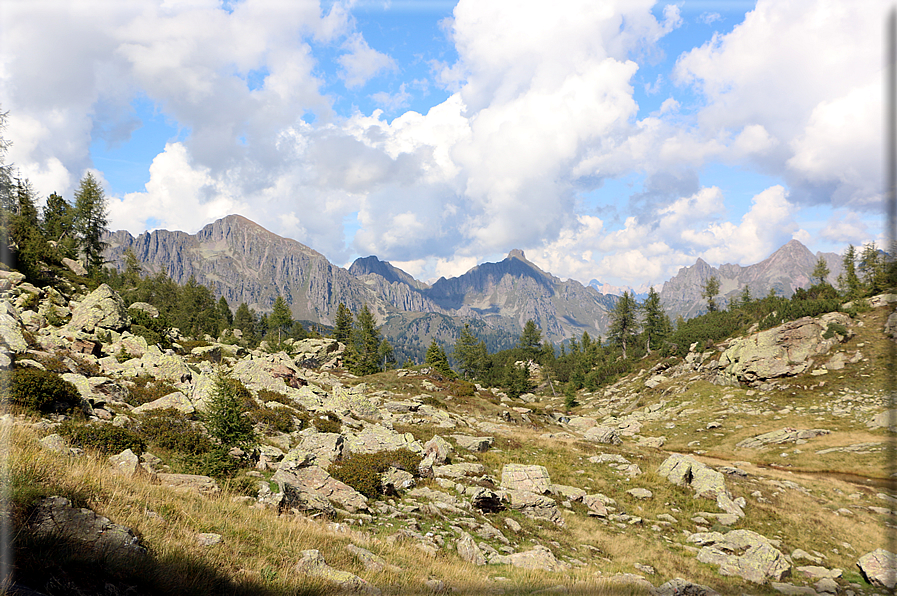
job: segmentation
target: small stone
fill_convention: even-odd
[[[220,534],[212,533],[202,533],[197,536],[197,541],[200,546],[208,547],[216,545],[223,542],[223,538]]]
[[[627,491],[627,493],[634,497],[638,499],[649,499],[653,497],[653,493],[649,490],[644,488],[634,488]]]

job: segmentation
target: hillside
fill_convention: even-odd
[[[22,378],[13,378],[13,415],[3,419],[11,441],[11,471],[17,583],[41,594],[304,594],[350,591],[373,594],[487,593],[662,594],[882,593],[890,580],[874,569],[897,494],[888,472],[887,446],[892,439],[885,391],[887,357],[896,325],[893,295],[874,298],[872,308],[853,317],[835,312],[717,343],[713,350],[666,358],[645,358],[638,370],[597,391],[578,394],[579,406],[568,412],[537,375],[538,388],[514,401],[501,392],[445,379],[425,369],[403,369],[356,379],[341,369],[342,346],[325,339],[293,342],[289,352],[269,353],[216,342],[178,344],[168,353],[130,333],[132,314],[106,285],[92,292],[71,282],[40,290],[15,273],[1,272],[5,306],[0,315],[0,358],[31,375],[59,376],[74,386],[40,402],[45,391],[19,393]],[[259,444],[218,450],[215,421],[228,394],[252,426]]]

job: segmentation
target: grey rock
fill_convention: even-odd
[[[897,585],[897,555],[880,548],[864,555],[858,560],[857,565],[868,582],[874,586],[891,590]]]
[[[433,467],[433,474],[438,478],[460,479],[465,477],[482,475],[485,471],[485,467],[481,464],[475,463],[459,463]]]
[[[529,491],[528,490],[504,490],[505,497],[510,508],[521,512],[528,517],[539,519],[545,519],[563,527],[565,523],[556,502],[552,498]]]
[[[67,325],[68,329],[90,333],[94,332],[97,328],[118,331],[125,329],[132,323],[124,303],[120,296],[113,291],[107,284],[102,284],[74,307],[72,318]]]
[[[64,265],[71,271],[77,275],[86,276],[88,272],[81,262],[68,258],[63,258],[60,262]]]
[[[747,530],[733,530],[725,534],[714,532],[694,534],[688,538],[688,542],[703,545],[698,554],[698,561],[719,566],[719,572],[723,575],[735,575],[759,585],[769,581],[781,581],[790,576],[791,566],[782,553],[772,545],[768,539],[754,532]]]
[[[459,447],[475,452],[485,452],[494,444],[494,437],[477,437],[455,434],[450,436],[455,440]]]
[[[159,481],[164,485],[185,491],[194,492],[201,494],[216,494],[220,490],[215,480],[209,476],[199,475],[181,474],[161,473],[157,475]]]
[[[812,588],[805,586],[797,586],[789,583],[771,582],[771,587],[777,591],[788,596],[816,596],[816,591]]]
[[[346,550],[355,556],[364,566],[368,571],[378,572],[389,571],[395,573],[399,573],[403,570],[395,565],[389,564],[386,560],[370,551],[352,544],[346,546]]]
[[[597,426],[590,428],[584,433],[583,438],[587,440],[603,444],[607,444],[618,445],[622,443],[622,440],[617,429],[606,426]]]
[[[333,478],[322,468],[318,466],[309,466],[293,470],[287,470],[282,467],[272,476],[272,480],[282,486],[287,484],[297,487],[300,492],[315,493],[324,497],[341,507],[353,513],[368,510],[366,497],[349,486]]]
[[[824,578],[813,584],[817,592],[823,594],[837,594],[839,587],[838,583],[830,578]]]
[[[462,532],[460,537],[457,542],[456,549],[461,559],[478,566],[486,565],[486,559],[481,550],[477,545],[472,536],[465,532]]]
[[[759,449],[767,445],[773,445],[802,440],[808,440],[818,436],[830,434],[831,431],[824,429],[793,429],[787,428],[762,434],[740,442],[735,446],[739,448]]]
[[[381,476],[381,484],[384,494],[393,495],[398,494],[399,491],[409,489],[415,486],[414,476],[407,471],[398,469],[394,467],[390,467]]]
[[[495,513],[505,509],[505,507],[502,502],[501,495],[490,489],[483,487],[475,487],[470,500],[473,507],[484,513]]]
[[[183,414],[188,415],[194,413],[195,409],[192,403],[188,397],[179,391],[176,391],[153,401],[146,403],[134,408],[133,413],[137,414],[141,414],[149,411],[172,408]]]
[[[35,535],[39,537],[55,537],[81,544],[95,556],[117,565],[128,566],[145,559],[147,555],[146,549],[141,546],[138,539],[129,528],[111,522],[108,518],[98,515],[89,509],[72,507],[71,502],[65,498],[56,496],[42,499],[36,508],[29,523]]]
[[[538,494],[543,495],[549,492],[551,487],[551,481],[547,470],[544,466],[534,465],[512,464],[505,464],[502,469],[501,480],[501,487],[512,490],[527,491]]]
[[[146,475],[147,471],[140,465],[140,461],[137,455],[130,449],[127,449],[116,455],[111,456],[107,459],[117,473],[124,476],[129,477],[140,475]]]
[[[372,594],[381,594],[380,590],[370,584],[361,578],[349,572],[336,569],[327,565],[319,550],[313,549],[302,551],[302,557],[294,568],[296,572],[335,584],[338,588],[344,591]]]
[[[438,435],[434,435],[431,439],[424,444],[424,454],[425,458],[432,457],[433,464],[438,465],[442,465],[448,462],[454,450],[450,443]]]
[[[831,569],[820,566],[801,566],[796,568],[796,571],[809,578],[815,580],[826,578],[832,579],[836,579],[841,577],[843,573],[841,569]]]
[[[341,460],[346,456],[345,439],[340,433],[310,433],[303,434],[301,444],[293,449],[285,456],[283,461],[285,465],[298,466],[306,465],[312,463],[326,469],[333,463]]]
[[[676,578],[665,583],[657,587],[655,591],[655,596],[720,596],[717,592],[711,588],[699,584],[695,584],[686,580],[680,578]]]
[[[649,489],[641,488],[628,489],[626,493],[638,499],[649,499],[653,497],[653,493]]]
[[[408,449],[421,453],[422,448],[411,433],[402,434],[378,424],[371,424],[366,426],[360,432],[348,434],[345,440],[346,448],[353,453],[376,453],[384,451],[392,451],[400,449]]]
[[[197,535],[197,543],[201,546],[207,547],[212,546],[219,544],[223,542],[223,538],[220,534],[212,533],[202,533]]]
[[[139,312],[141,312],[147,315],[153,319],[159,318],[160,314],[159,310],[154,306],[148,303],[144,302],[136,302],[131,304],[128,308],[129,311],[133,310]]]
[[[0,300],[0,340],[11,352],[18,353],[23,353],[29,348],[22,332],[22,321],[15,307],[6,300]]]
[[[531,550],[504,556],[500,555],[492,558],[489,564],[505,564],[525,569],[530,569],[554,572],[563,571],[571,568],[571,564],[558,560],[549,549],[541,545],[537,545]]]

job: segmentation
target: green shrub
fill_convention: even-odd
[[[273,408],[263,407],[250,412],[249,417],[252,422],[258,424],[262,424],[269,428],[285,433],[291,432],[295,429],[295,425],[292,413],[289,408]]]
[[[162,449],[196,455],[206,453],[213,450],[215,446],[210,439],[183,414],[172,408],[158,410],[153,410],[142,415],[137,425],[137,432],[145,441],[154,446]]]
[[[257,497],[259,489],[259,479],[243,475],[239,475],[227,480],[224,484],[224,490],[228,491],[237,495]]]
[[[317,415],[311,419],[312,423],[319,432],[326,433],[339,433],[341,430],[341,420],[334,412],[325,412]]]
[[[476,393],[476,387],[474,383],[460,379],[455,379],[451,385],[451,390],[457,397],[473,397]]]
[[[131,449],[136,454],[142,454],[146,447],[145,442],[134,432],[125,428],[117,427],[107,423],[76,423],[72,421],[66,421],[59,427],[58,432],[61,436],[66,437],[73,446],[88,449],[94,449],[106,454],[117,454],[127,449]]]
[[[137,377],[134,381],[134,385],[129,388],[129,394],[125,400],[129,405],[137,406],[154,401],[171,393],[178,391],[178,388],[164,380],[158,380],[148,377]]]
[[[839,323],[831,322],[828,326],[822,337],[825,339],[829,339],[833,338],[836,334],[842,337],[848,337],[849,333],[848,329],[843,325]]]
[[[159,345],[164,343],[162,335],[142,325],[132,323],[130,330],[133,335],[143,337],[149,345]]]
[[[229,447],[237,446],[246,448],[255,444],[256,440],[250,419],[243,415],[247,401],[257,408],[250,393],[240,381],[229,377],[223,373],[219,373],[215,380],[207,411],[203,418],[210,435],[219,440],[222,446]]]
[[[420,456],[406,449],[401,449],[394,451],[386,451],[370,454],[354,454],[342,461],[333,463],[327,470],[336,479],[350,486],[368,498],[375,499],[382,495],[381,476],[391,467],[396,467],[418,476],[418,465],[421,460]]]
[[[179,454],[172,458],[170,464],[172,469],[180,473],[203,475],[221,479],[231,478],[237,474],[242,468],[240,460],[230,455],[227,447],[219,446],[208,452],[200,454]]]
[[[295,402],[286,395],[280,392],[267,389],[262,389],[256,392],[257,399],[264,403],[274,401],[292,407],[296,407]]]
[[[38,369],[27,368],[12,371],[9,394],[13,403],[31,411],[47,413],[55,411],[68,411],[81,402],[81,395],[73,384],[63,379],[56,373]],[[4,373],[3,378],[3,384],[9,383],[9,377]]]

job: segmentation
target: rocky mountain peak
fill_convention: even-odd
[[[508,253],[507,259],[518,259],[528,263],[523,250],[519,249],[513,249]]]

